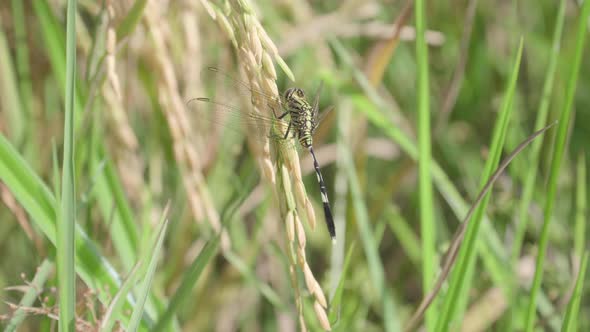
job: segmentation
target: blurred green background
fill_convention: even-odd
[[[557,120],[561,120],[518,155],[496,182],[471,221],[480,231],[469,230],[455,266],[419,327],[429,331],[589,331],[590,305],[582,261],[587,245],[587,170],[590,135],[590,83],[588,1],[504,1],[472,0],[411,2],[399,1],[77,1],[75,34],[66,39],[66,0],[1,1],[0,5],[0,326],[19,331],[57,331],[58,291],[67,287],[75,292],[76,330],[92,330],[128,327],[137,298],[148,297],[139,330],[204,331],[269,331],[322,330],[322,311],[335,331],[402,331],[439,274],[454,234],[497,164],[533,132]],[[338,242],[333,246],[324,225],[320,196],[310,158],[300,149],[302,179],[312,205],[304,209],[297,195],[297,218],[304,225],[306,242],[290,239],[285,211],[291,207],[279,167],[286,162],[295,188],[297,180],[290,165],[271,147],[269,167],[252,131],[240,137],[240,124],[217,126],[212,113],[186,104],[192,98],[214,96],[246,112],[252,109],[249,98],[240,98],[231,84],[220,84],[202,73],[210,65],[243,79],[274,83],[271,67],[276,71],[278,90],[296,86],[312,93],[323,80],[320,109],[334,106],[315,133],[314,143],[336,219]],[[56,245],[56,230],[63,216],[64,184],[76,190],[68,202],[75,208],[77,284],[64,286],[55,273],[56,258],[73,254],[73,250]],[[75,45],[76,55],[72,133],[64,129],[67,72],[66,45]],[[72,142],[74,183],[61,174],[66,142]],[[318,309],[318,295],[311,290],[306,265],[328,299],[328,308]],[[418,20],[426,30],[423,39],[415,40]],[[315,211],[316,227],[311,230],[309,210]],[[133,289],[118,292],[127,277]],[[428,58],[423,57],[417,44],[426,46]],[[417,159],[424,160],[425,172],[420,172]],[[430,182],[433,191],[419,192]],[[272,180],[266,167],[276,170]],[[152,272],[147,263],[158,264]]]

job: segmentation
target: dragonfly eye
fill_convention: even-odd
[[[285,100],[289,102],[290,103],[295,103],[300,104],[301,100],[305,98],[305,94],[303,90],[298,88],[290,88],[285,91],[284,96]]]
[[[284,94],[284,98],[288,100],[291,98],[293,93],[295,89],[294,88],[290,88],[286,90]]]

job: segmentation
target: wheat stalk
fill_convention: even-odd
[[[103,99],[107,105],[106,109],[109,110],[107,120],[110,122],[108,128],[114,131],[113,139],[117,141],[110,145],[114,148],[115,164],[120,174],[125,174],[121,180],[128,196],[135,202],[140,202],[143,183],[142,172],[143,174],[143,160],[139,157],[138,150],[139,144],[136,136],[131,126],[123,104],[120,79],[116,69],[116,51],[117,47],[116,28],[116,18],[118,14],[112,4],[107,4],[107,22],[105,50],[105,60],[104,65],[106,81],[102,86],[101,89]]]
[[[294,147],[282,144],[273,144],[277,152],[274,159],[270,149],[270,142],[267,138],[262,144],[252,144],[260,167],[264,176],[273,185],[279,203],[281,217],[284,221],[288,245],[287,250],[290,263],[290,279],[295,295],[295,303],[298,311],[301,330],[307,331],[303,313],[303,303],[298,285],[297,265],[303,271],[306,287],[314,299],[314,310],[321,325],[327,331],[332,330],[326,314],[327,303],[324,293],[309,267],[305,253],[306,235],[298,213],[298,207],[304,210],[310,227],[314,229],[316,222],[315,213],[303,185],[298,155]],[[277,48],[260,23],[247,0],[224,2],[219,6],[208,1],[202,0],[203,5],[211,17],[216,21],[238,51],[240,64],[244,71],[252,88],[262,91],[277,98],[279,94],[276,82],[277,76],[273,60],[278,64],[289,77],[293,78],[291,71],[278,53]],[[268,115],[269,110],[262,99],[252,98],[253,109],[255,113]],[[276,169],[280,170],[277,181]]]
[[[150,0],[146,6],[143,18],[146,26],[151,36],[154,47],[154,66],[161,78],[158,88],[159,100],[165,115],[173,140],[173,152],[182,174],[183,182],[193,217],[198,221],[207,220],[215,231],[222,231],[222,249],[227,250],[230,246],[229,236],[226,231],[221,229],[220,217],[214,206],[203,175],[200,170],[201,161],[192,144],[197,139],[192,135],[193,131],[190,124],[183,100],[179,93],[178,81],[175,73],[172,59],[165,41],[165,30],[166,22],[157,14],[163,12],[158,6],[158,2]]]

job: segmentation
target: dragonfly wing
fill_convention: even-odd
[[[200,120],[211,125],[212,129],[222,131],[227,130],[234,134],[242,134],[252,139],[263,143],[270,139],[277,141],[285,141],[280,133],[284,133],[288,125],[288,122],[277,119],[272,116],[266,116],[252,112],[246,109],[208,98],[195,98],[186,103],[191,113],[195,113]],[[278,128],[278,130],[271,130],[271,128]]]
[[[201,78],[202,82],[207,83],[215,82],[218,84],[211,84],[214,86],[218,86],[222,89],[221,94],[226,94],[230,97],[236,93],[240,95],[248,98],[252,101],[256,100],[271,110],[278,111],[282,109],[282,102],[280,97],[267,93],[259,89],[253,88],[251,84],[215,67],[206,67],[201,72]]]
[[[318,116],[319,110],[316,114],[316,120],[315,125],[312,131],[312,132],[316,132],[315,131],[328,115],[333,111],[335,107],[332,105],[331,105]]]
[[[315,118],[317,124],[317,116],[319,112],[318,108],[319,106],[319,101],[322,89],[323,89],[323,81],[320,81],[320,84],[316,92],[316,93],[313,105],[314,117]]]

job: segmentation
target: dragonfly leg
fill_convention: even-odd
[[[290,111],[286,111],[280,115],[277,116],[276,112],[274,108],[271,108],[275,117],[280,120],[281,119],[283,119],[289,112]]]
[[[291,128],[291,123],[292,125],[291,120],[288,125],[287,129],[283,138],[283,139],[287,139],[289,135]]]

